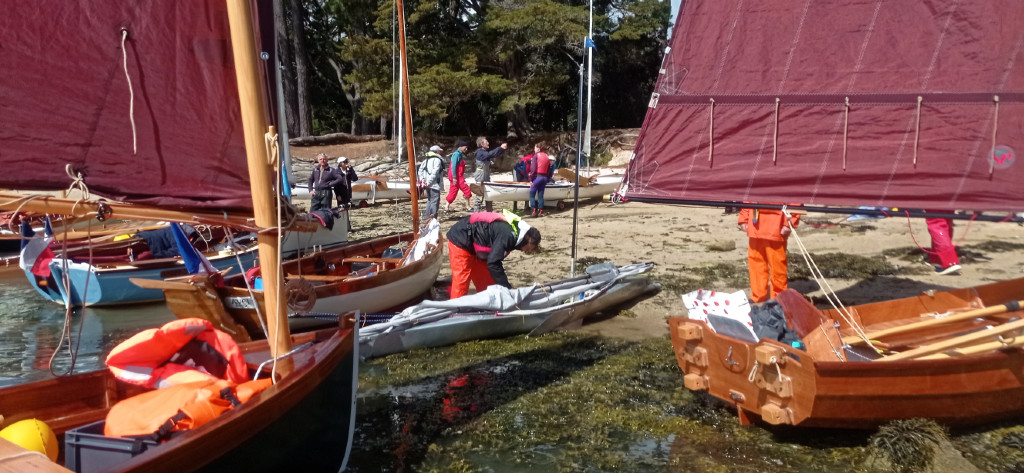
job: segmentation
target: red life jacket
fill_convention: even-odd
[[[224,379],[237,383],[246,381],[248,372],[243,355],[231,336],[214,328],[210,322],[196,317],[171,321],[160,328],[142,331],[115,347],[105,361],[114,376],[123,381],[150,388],[160,388],[183,383]]]
[[[114,437],[130,437],[147,438],[158,441],[167,439],[174,432],[196,428],[212,420],[227,410],[237,407],[273,384],[270,378],[236,384],[226,380],[214,380],[186,383],[143,393],[121,401],[114,405],[108,413],[104,427],[104,435]]]

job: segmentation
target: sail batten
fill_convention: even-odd
[[[876,207],[1024,212],[1024,167],[1017,155],[1024,146],[1024,3],[996,0],[961,2],[945,0],[814,2],[724,0],[683,3],[634,155],[629,166],[623,192],[628,199],[673,202],[798,202],[811,206]]]

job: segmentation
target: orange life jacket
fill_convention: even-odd
[[[171,321],[160,328],[142,331],[115,347],[106,359],[106,363],[114,376],[126,382],[152,388],[160,388],[190,382],[226,379],[238,384],[248,379],[247,368],[241,351],[230,335],[215,329],[210,322],[196,317]]]
[[[114,405],[108,413],[104,428],[104,435],[114,437],[127,437],[146,438],[159,441],[168,439],[174,432],[196,428],[212,420],[227,410],[234,408],[249,400],[252,396],[273,385],[270,377],[238,384],[225,380],[200,381],[176,385],[162,389],[146,392],[121,401]]]

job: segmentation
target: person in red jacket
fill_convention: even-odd
[[[501,213],[491,212],[478,212],[461,219],[453,225],[447,234],[449,258],[452,272],[451,299],[467,295],[471,280],[478,292],[493,284],[512,288],[503,267],[503,261],[512,251],[517,249],[526,253],[531,253],[539,247],[541,240],[540,232],[523,221],[515,213],[505,210]]]
[[[738,225],[749,236],[748,253],[748,265],[750,284],[750,297],[753,302],[763,302],[770,298],[774,299],[782,291],[788,288],[788,264],[786,251],[788,237],[791,232],[790,223],[796,228],[800,216],[794,214],[787,218],[780,209],[758,209],[742,208],[739,213]]]

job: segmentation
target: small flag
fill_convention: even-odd
[[[189,274],[204,273],[216,273],[216,270],[205,256],[196,250],[187,237],[178,222],[171,225],[171,230],[178,247],[184,263]]]
[[[22,269],[30,271],[33,274],[41,278],[48,278],[51,274],[49,264],[55,257],[54,253],[50,250],[49,245],[53,239],[52,234],[41,237],[37,236],[26,219],[23,219],[21,223],[21,230],[23,239],[19,265]],[[49,229],[49,222],[47,219],[47,229]]]
[[[592,48],[596,49],[596,47],[594,43],[591,38],[587,37],[585,39],[585,48]]]

